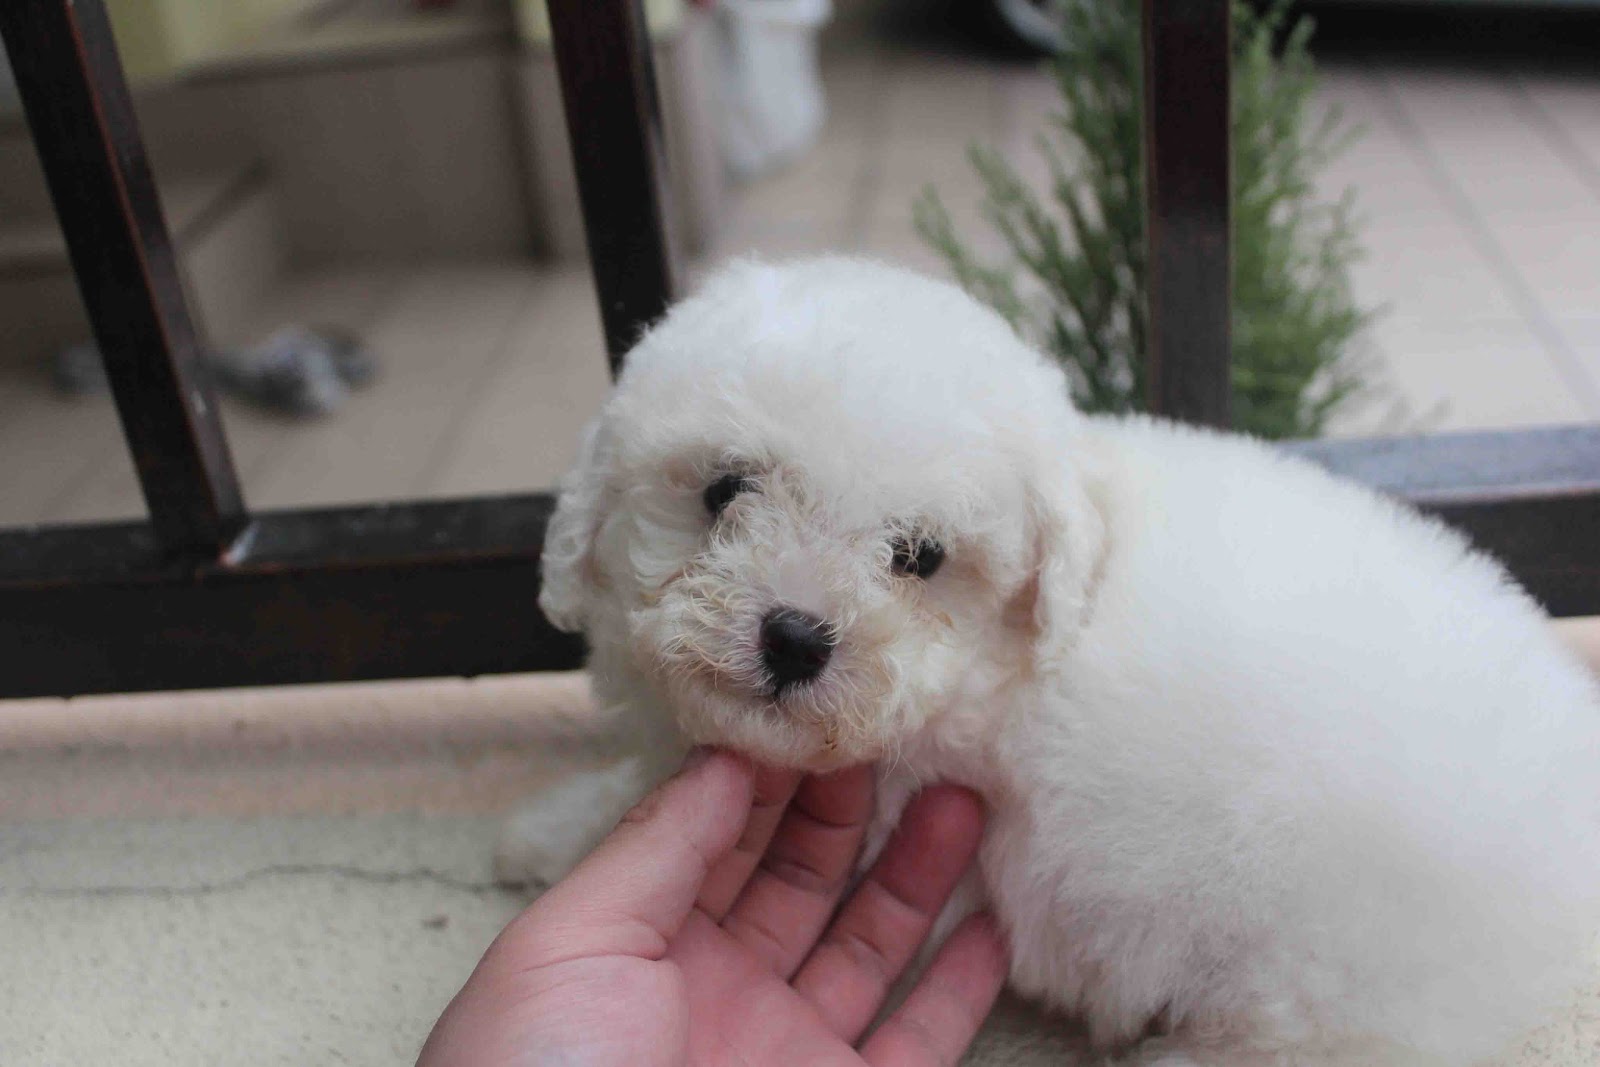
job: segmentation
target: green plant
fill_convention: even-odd
[[[937,191],[928,187],[915,205],[915,222],[924,239],[940,252],[961,284],[1005,316],[1020,333],[1056,356],[1066,366],[1077,402],[1088,411],[1125,412],[1143,410],[1146,288],[1141,110],[1142,82],[1139,5],[1125,0],[1062,0],[1064,50],[1052,63],[1065,107],[1037,140],[1052,173],[1049,206],[999,153],[979,146],[969,152],[985,188],[983,212],[1011,252],[1011,262],[988,263],[963,244]],[[1315,116],[1313,63],[1306,48],[1312,25],[1304,18],[1288,23],[1284,1],[1259,12],[1244,2],[1235,6],[1233,90],[1233,376],[1235,426],[1268,439],[1317,435],[1333,413],[1362,389],[1360,368],[1350,344],[1371,316],[1352,299],[1347,270],[1358,254],[1350,194],[1331,204],[1317,199],[1312,177],[1348,140],[1338,113]]]

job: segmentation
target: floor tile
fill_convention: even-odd
[[[1600,413],[1575,396],[1566,378],[1532,330],[1516,319],[1447,323],[1436,320],[1416,320],[1396,316],[1379,324],[1376,332],[1383,363],[1379,381],[1406,404],[1418,430],[1433,431],[1498,428],[1581,421],[1600,417]]]
[[[1536,73],[1519,73],[1515,80],[1536,109],[1557,131],[1556,136],[1564,139],[1579,151],[1587,164],[1587,171],[1591,179],[1600,172],[1600,79]]]
[[[220,343],[242,345],[258,343],[280,328],[295,326],[334,327],[362,335],[385,302],[394,296],[404,272],[391,266],[353,266],[335,269],[323,268],[298,272],[281,279],[265,301],[248,316],[237,337],[222,339]],[[52,522],[89,522],[131,518],[144,514],[143,500],[124,450],[114,451],[68,493],[41,504],[40,519]],[[258,505],[253,489],[277,451],[286,447],[312,425],[298,418],[267,412],[223,396],[220,410],[234,463],[250,506]]]
[[[1564,339],[1582,369],[1583,374],[1600,390],[1600,312],[1583,316],[1558,318],[1553,326]]]
[[[525,491],[552,488],[576,456],[580,432],[604,400],[610,386],[598,311],[587,269],[573,268],[543,276],[500,360],[482,380],[475,395],[466,400],[455,426],[440,446],[424,478],[423,490],[428,496]]]
[[[121,499],[137,493],[115,409],[108,395],[66,399],[55,391],[43,373],[32,367],[0,367],[0,486],[0,527],[58,521],[66,506],[87,487],[105,477]],[[97,517],[134,517],[143,514],[142,503]]]
[[[371,328],[366,341],[382,364],[383,382],[355,396],[336,417],[299,428],[256,476],[250,492],[256,507],[285,507],[410,498],[421,492],[420,478],[444,435],[490,362],[512,341],[516,325],[526,311],[535,281],[533,268],[433,266],[412,276],[388,311]]]
[[[1400,70],[1385,73],[1382,78],[1396,107],[1455,186],[1481,211],[1530,207],[1570,207],[1594,202],[1595,193],[1552,144],[1530,110],[1528,102],[1506,74],[1465,74]]]
[[[1485,215],[1485,223],[1511,263],[1549,315],[1600,315],[1600,214],[1600,200],[1579,208],[1537,207],[1498,210]]]
[[[1462,317],[1499,319],[1519,313],[1497,270],[1470,229],[1452,217],[1430,216],[1417,223],[1404,218],[1377,218],[1359,232],[1365,255],[1352,271],[1356,295],[1364,307],[1385,308],[1400,316],[1449,323]]]

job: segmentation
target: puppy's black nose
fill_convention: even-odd
[[[789,608],[782,608],[769,613],[763,621],[760,634],[762,659],[779,692],[790,685],[810,680],[820,673],[830,657],[835,641],[822,621],[805,613]]]

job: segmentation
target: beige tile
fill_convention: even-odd
[[[1503,208],[1485,213],[1484,221],[1508,260],[1536,296],[1542,307],[1551,315],[1600,315],[1600,240],[1600,199],[1582,205]]]
[[[1369,66],[1374,84],[1410,121],[1425,130],[1431,139],[1441,144],[1471,143],[1492,134],[1504,134],[1521,126],[1511,102],[1508,77],[1502,71],[1413,65],[1395,63]]]
[[[707,260],[713,262],[744,256],[778,259],[840,251],[849,248],[845,228],[848,217],[842,210],[832,226],[818,225],[804,218],[772,218],[749,214],[738,214],[724,226]]]
[[[1396,382],[1391,364],[1392,357],[1379,340],[1375,331],[1370,329],[1352,341],[1352,361],[1358,373],[1360,390],[1335,409],[1324,428],[1325,436],[1337,438],[1346,438],[1434,432],[1444,413],[1435,401],[1435,407],[1426,408]]]
[[[926,138],[904,131],[891,131],[884,141],[879,172],[882,190],[912,190],[931,185],[975,191],[981,187],[980,179],[970,163],[969,152],[975,147],[994,149],[1003,148],[993,130],[978,129],[969,131],[952,130],[946,136]],[[1007,153],[1026,164],[1034,159],[1034,153]]]
[[[471,396],[490,363],[502,350],[530,300],[535,271],[501,266],[433,266],[412,276],[385,315],[370,330],[366,340],[382,366],[382,381],[358,395],[334,418],[298,427],[254,478],[250,490],[254,507],[282,507],[412,498],[424,488],[418,481],[462,405]]]
[[[1395,315],[1417,320],[1451,323],[1465,319],[1505,319],[1518,315],[1518,308],[1503,287],[1502,280],[1467,228],[1453,218],[1429,217],[1418,223],[1402,218],[1375,218],[1362,230],[1366,256],[1353,267],[1352,278],[1358,300],[1366,306],[1390,308]]]
[[[1456,186],[1480,211],[1527,207],[1566,207],[1592,202],[1594,193],[1554,147],[1517,89],[1505,75],[1405,70],[1387,72],[1384,77],[1396,106],[1410,118],[1422,138]]]
[[[1547,209],[1578,209],[1595,202],[1595,194],[1566,159],[1559,157],[1542,137],[1529,130],[1518,135],[1494,136],[1470,147],[1438,148],[1438,155],[1453,182],[1481,213],[1488,214],[1504,210]]]
[[[1002,68],[996,72],[996,83],[1002,118],[1002,128],[1008,137],[1020,137],[1029,142],[1034,133],[1064,114],[1065,104],[1051,65],[1042,61]]]
[[[753,250],[764,254],[791,254],[847,247],[866,210],[882,149],[883,105],[879,64],[852,57],[825,65],[823,74],[827,111],[825,124],[816,146],[782,171],[733,187],[726,224],[710,251],[714,257]]]
[[[90,478],[83,481],[79,487],[50,503],[44,513],[44,521],[52,523],[85,523],[141,519],[148,514],[131,455],[124,445],[108,451],[96,465]]]
[[[942,256],[922,239],[915,226],[912,205],[917,194],[915,190],[903,190],[883,197],[877,209],[869,219],[859,246],[864,253],[940,277],[948,276],[949,271]],[[947,189],[940,189],[941,196],[950,215],[956,235],[975,254],[987,261],[997,263],[1011,259],[1004,241],[984,218],[976,194],[962,197],[951,195]]]
[[[101,478],[118,499],[135,501],[132,507],[112,508],[106,516],[143,514],[115,411],[109,396],[70,399],[58,396],[38,368],[0,368],[0,454],[6,458],[0,465],[0,525],[9,526],[61,521],[66,503]]]
[[[458,422],[431,462],[425,490],[429,496],[526,491],[553,487],[574,459],[580,430],[604,400],[610,387],[596,298],[586,269],[572,268],[541,278],[499,361],[464,407]]]
[[[236,337],[238,343],[256,343],[280,327],[293,324],[337,326],[361,332],[402,280],[393,268],[348,268],[332,271],[312,271],[281,279],[264,301],[247,311]],[[143,501],[124,449],[112,450],[84,476],[44,505],[43,518],[53,522],[93,522],[144,515]],[[235,465],[249,505],[258,506],[256,488],[278,452],[288,447],[305,428],[303,423],[222,398],[222,419]]]
[[[1600,79],[1592,73],[1584,74],[1526,69],[1517,71],[1514,78],[1515,83],[1565,126],[1600,136]]]
[[[1000,85],[1003,118],[994,136],[978,142],[1001,153],[1028,185],[1037,191],[1048,191],[1055,182],[1049,158],[1041,148],[1040,141],[1045,139],[1070,170],[1081,155],[1081,149],[1067,138],[1058,123],[1064,112],[1064,104],[1054,78],[1045,65],[1028,65],[1003,72]],[[962,189],[970,188],[963,180]]]
[[[280,329],[297,325],[329,326],[359,334],[369,329],[400,297],[403,286],[420,273],[425,273],[429,266],[398,261],[306,268],[281,275],[267,295],[253,308],[238,336],[239,344],[258,344]]]
[[[946,135],[952,127],[963,130],[993,130],[1002,111],[1000,65],[978,54],[947,54],[917,51],[887,55],[882,71],[887,120],[898,129],[936,137]]]
[[[1554,323],[1555,328],[1565,341],[1587,379],[1600,391],[1600,311],[1586,316],[1559,318]]]
[[[1319,197],[1326,202],[1336,201],[1348,191],[1353,195],[1356,216],[1370,226],[1389,224],[1445,226],[1455,217],[1437,182],[1423,168],[1415,149],[1389,130],[1376,129],[1360,134],[1312,177]]]
[[[902,211],[898,205],[895,209],[883,208],[873,214],[867,225],[855,250],[864,255],[935,276],[944,276],[947,272],[944,261],[937,251],[926,244],[915,230],[908,206]],[[958,233],[966,234],[971,227],[958,226]]]
[[[846,122],[835,122],[827,128],[816,147],[787,168],[737,187],[728,225],[735,228],[757,224],[793,224],[821,230],[831,239],[840,240],[862,193],[866,154],[863,133]]]
[[[861,125],[878,117],[882,86],[887,76],[888,61],[879,51],[870,49],[846,50],[829,49],[825,41],[820,67],[830,121]]]
[[[894,181],[903,170],[913,175],[954,162],[961,166],[966,149],[974,142],[994,143],[1002,135],[1005,117],[1005,101],[992,65],[940,56],[899,59],[886,68],[883,88],[884,124],[884,168]]]
[[[1386,101],[1383,85],[1366,67],[1339,63],[1324,63],[1318,71],[1315,98],[1316,105],[1322,109],[1337,109],[1343,122],[1365,130],[1374,135],[1395,135],[1392,110]]]
[[[1408,319],[1395,316],[1379,324],[1376,332],[1383,360],[1380,381],[1415,414],[1429,416],[1427,428],[1440,431],[1553,424],[1585,420],[1599,413],[1587,410],[1528,326],[1514,319],[1467,322],[1433,319]]]
[[[1517,82],[1541,114],[1584,155],[1594,173],[1600,173],[1600,79],[1570,75],[1518,73]]]
[[[302,271],[282,278],[262,303],[252,309],[246,326],[240,331],[240,343],[257,344],[281,328],[297,325],[336,327],[362,336],[369,332],[376,318],[397,298],[406,277],[417,269],[394,266],[361,266]],[[303,427],[298,421],[225,399],[222,407],[224,423],[249,503],[255,504],[255,486],[271,464],[274,452],[294,439]]]

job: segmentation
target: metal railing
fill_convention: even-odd
[[[111,31],[100,0],[4,0],[0,26],[149,510],[149,522],[0,531],[0,697],[566,669],[582,665],[582,643],[551,628],[536,608],[540,544],[553,503],[549,494],[312,510],[251,513],[244,504],[213,398],[196,368],[197,344]],[[1148,356],[1152,407],[1175,417],[1226,426],[1229,407],[1229,0],[1144,0],[1151,307]],[[1291,445],[1323,463],[1441,514],[1498,555],[1556,615],[1600,612],[1600,429],[1574,429]],[[676,271],[650,59],[638,0],[551,0],[552,27],[610,365],[615,371],[632,340],[671,302]]]

